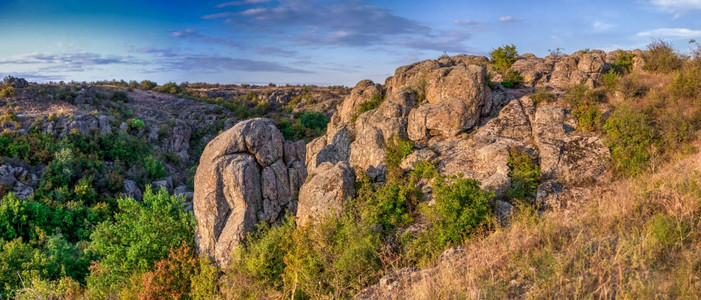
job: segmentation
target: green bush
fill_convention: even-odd
[[[517,59],[518,57],[518,53],[515,46],[512,44],[510,45],[505,45],[489,52],[490,57],[490,61],[494,68],[503,75],[506,75],[506,73]]]
[[[611,72],[615,73],[619,75],[624,75],[631,72],[634,60],[633,60],[636,55],[632,53],[624,53],[626,52],[620,49],[616,51],[618,55],[616,59],[611,65]]]
[[[509,69],[504,72],[506,73],[503,73],[503,81],[501,82],[502,86],[506,87],[507,88],[513,88],[517,87],[522,83],[523,79],[523,78],[518,72],[513,69],[509,68]]]
[[[149,155],[144,158],[144,165],[145,171],[148,177],[152,179],[159,179],[164,177],[168,175],[167,171],[161,161],[157,160],[154,156]]]
[[[173,82],[169,82],[161,86],[154,88],[154,90],[158,92],[167,93],[178,96],[183,96],[187,94],[187,90],[183,87]]]
[[[127,124],[131,130],[140,131],[145,127],[145,122],[139,119],[129,119],[128,121],[127,119]]]
[[[661,73],[670,73],[681,68],[684,60],[681,55],[677,54],[670,44],[668,42],[658,39],[650,43],[647,47],[646,62],[643,68],[644,70]]]
[[[361,104],[358,110],[352,117],[352,122],[355,122],[360,115],[366,112],[374,109],[378,107],[384,100],[384,95],[381,93],[377,93],[372,96],[370,100],[365,102]]]
[[[321,130],[323,131],[326,127],[328,122],[328,119],[323,113],[314,111],[304,111],[299,117],[302,124],[305,128],[309,128],[316,131]]]
[[[572,114],[578,118],[578,129],[584,131],[595,131],[599,126],[601,115],[597,103],[605,100],[605,94],[601,89],[589,90],[586,86],[579,84],[571,88],[565,96],[565,102],[573,108]]]
[[[510,169],[511,185],[507,192],[507,196],[513,200],[524,202],[531,203],[535,200],[536,194],[540,180],[541,171],[537,163],[526,151],[515,148],[511,148],[509,152],[508,165]]]
[[[606,134],[605,140],[611,152],[612,164],[614,168],[620,175],[631,176],[639,174],[646,170],[650,159],[650,147],[657,143],[657,138],[646,114],[642,112],[634,110],[625,106],[621,106],[609,118],[603,127]]]
[[[114,216],[114,220],[100,223],[91,236],[92,241],[89,250],[96,254],[100,261],[91,267],[91,273],[87,280],[91,294],[98,298],[104,298],[111,294],[118,288],[127,284],[130,274],[148,271],[153,267],[154,262],[166,257],[171,249],[177,248],[184,243],[194,248],[194,231],[195,221],[192,213],[184,211],[181,198],[177,196],[169,196],[165,190],[161,190],[156,193],[147,188],[143,196],[142,203],[131,198],[123,198],[118,200],[118,211]]]
[[[148,80],[143,80],[139,85],[139,89],[146,90],[150,90],[154,89],[157,85],[155,82]]]
[[[0,97],[5,98],[11,98],[15,96],[15,91],[14,87],[10,86],[5,86],[7,87],[3,87],[0,91]]]
[[[272,227],[265,223],[260,223],[256,231],[248,234],[244,246],[236,249],[233,254],[231,259],[229,276],[238,276],[249,277],[257,281],[261,281],[276,288],[281,288],[283,284],[282,277],[285,267],[285,256],[291,245],[292,232],[296,229],[293,217],[288,216],[284,222],[280,225]]]
[[[571,111],[573,116],[577,117],[578,121],[578,129],[587,132],[595,131],[598,127],[600,122],[601,114],[596,104],[591,102],[588,98],[584,97],[578,105],[575,110]]]
[[[537,104],[537,103],[544,102],[552,102],[556,100],[554,95],[546,88],[548,87],[538,87],[535,92],[529,95],[533,102]]]
[[[616,72],[612,69],[601,77],[605,87],[609,90],[613,91],[615,90],[619,80],[621,76]]]
[[[688,64],[675,76],[673,82],[668,86],[672,95],[678,98],[696,99],[699,104],[701,101],[701,62],[693,62]]]
[[[415,237],[403,236],[403,242],[406,246],[406,257],[411,260],[423,265],[433,260],[445,249],[450,246],[458,245],[475,233],[488,229],[493,221],[492,210],[488,200],[493,196],[493,192],[486,192],[481,189],[479,182],[473,179],[457,178],[452,178],[452,184],[446,184],[444,179],[439,177],[434,180],[434,188],[435,204],[431,206],[423,206],[423,212],[431,228],[421,232]]]
[[[118,90],[112,93],[111,100],[117,102],[121,102],[126,103],[124,102],[129,102],[129,98],[126,92]]]

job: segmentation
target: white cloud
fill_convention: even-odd
[[[248,9],[242,12],[241,11],[241,15],[248,16],[260,14],[264,13],[268,10],[264,8],[251,8],[253,9]]]
[[[473,20],[467,19],[463,20],[454,20],[454,24],[461,25],[476,25],[480,23],[478,22]]]
[[[231,6],[237,6],[251,4],[265,3],[270,1],[268,0],[244,0],[242,1],[234,1],[222,3],[216,5],[217,8],[221,8]]]
[[[693,10],[701,10],[701,0],[651,0],[651,3],[659,8],[664,11],[674,13],[678,16],[686,12]]]
[[[660,28],[652,30],[637,33],[636,36],[645,37],[657,37],[680,38],[694,38],[701,37],[701,30],[693,30],[686,28]]]
[[[520,21],[521,19],[511,16],[503,16],[498,19],[499,22],[511,22]]]
[[[614,27],[612,24],[607,23],[600,21],[595,21],[592,26],[595,31],[605,31]]]

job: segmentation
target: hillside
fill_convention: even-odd
[[[556,53],[543,58],[519,53],[509,45],[492,50],[489,57],[458,55],[401,66],[382,84],[363,79],[355,87],[265,86],[119,82],[36,84],[8,76],[0,90],[3,133],[0,137],[0,184],[3,194],[0,204],[0,280],[3,284],[2,298],[274,299],[373,299],[663,297],[695,298],[701,295],[698,273],[700,202],[701,57],[681,55],[659,40],[645,50],[623,51],[582,50],[568,55]]]

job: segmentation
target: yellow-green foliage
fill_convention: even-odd
[[[650,156],[651,146],[657,142],[656,136],[653,129],[650,125],[648,116],[642,112],[624,106],[618,108],[606,122],[603,128],[606,133],[606,142],[611,151],[612,165],[616,171],[621,174],[630,176],[642,173],[648,167]]]
[[[546,88],[548,87],[538,87],[535,92],[529,95],[529,96],[532,100],[534,103],[547,102],[551,102],[555,101],[555,96]]]
[[[507,196],[516,202],[518,201],[532,203],[535,198],[539,183],[540,183],[540,176],[541,172],[536,160],[529,155],[526,151],[515,148],[510,148],[508,163],[510,170],[511,186],[507,192]]]
[[[643,68],[648,71],[663,73],[668,73],[681,69],[684,60],[672,47],[668,42],[658,39],[649,44],[648,47],[646,57],[647,60]]]
[[[0,97],[3,98],[11,98],[15,96],[15,91],[14,87],[10,86],[7,86],[0,89]]]

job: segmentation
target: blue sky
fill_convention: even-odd
[[[701,40],[701,0],[676,0],[586,1],[572,0],[552,1],[465,1],[373,0],[324,1],[302,0],[167,1],[103,0],[0,0],[0,76],[10,75],[21,76],[33,81],[86,81],[118,79],[131,80],[151,79],[161,84],[167,82],[257,83],[341,85],[351,86],[363,78],[381,82],[399,66],[439,56],[445,51],[450,55],[462,53],[486,55],[493,48],[513,43],[520,52],[546,56],[549,49],[563,48],[566,54],[585,48],[608,50],[643,48],[657,37],[670,42],[682,53],[690,53],[689,39]]]

